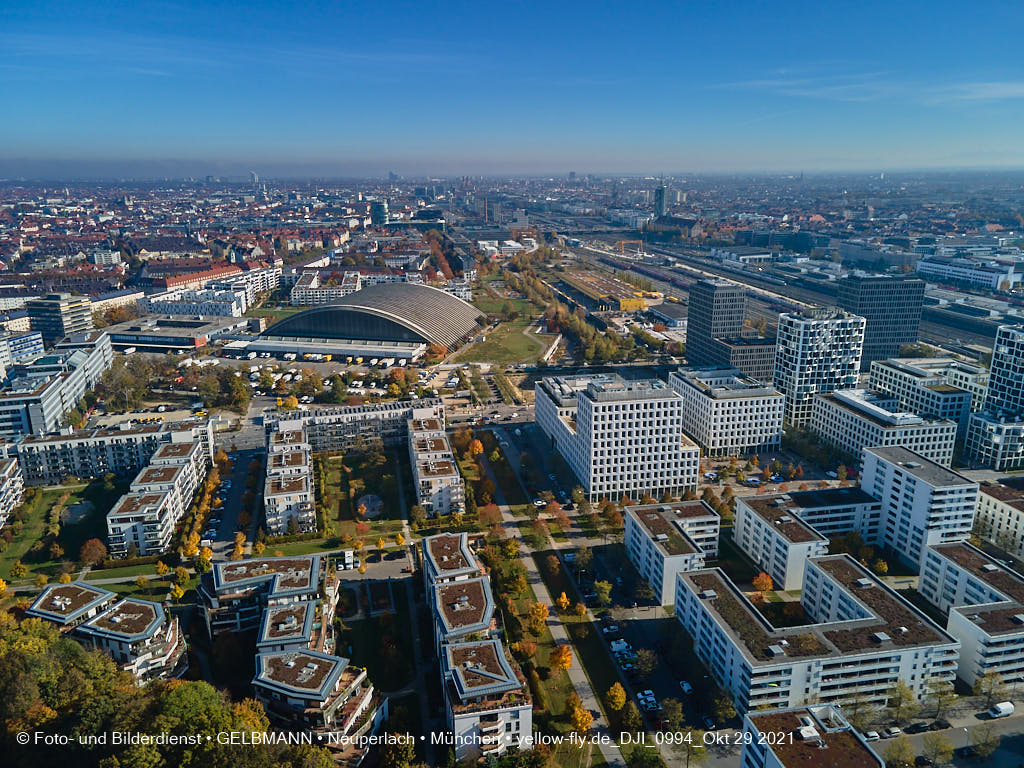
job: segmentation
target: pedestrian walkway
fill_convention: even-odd
[[[547,624],[555,643],[568,644],[572,652],[573,662],[567,672],[573,687],[583,704],[594,716],[592,731],[598,735],[611,737],[613,744],[598,743],[601,753],[608,765],[617,768],[625,768],[625,761],[604,717],[596,695],[584,671],[580,660],[564,626],[553,611],[548,617]],[[520,557],[527,571],[527,580],[537,600],[551,607],[554,603],[542,579],[533,556],[533,552],[527,544],[520,540]],[[489,477],[495,485],[495,500],[502,514],[503,523],[509,530],[516,530],[516,520],[504,499],[489,463],[485,461],[485,467]]]

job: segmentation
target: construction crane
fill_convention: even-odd
[[[615,242],[615,247],[619,249],[620,254],[625,254],[625,247],[628,245],[639,245],[638,252],[643,250],[643,240],[624,240]]]

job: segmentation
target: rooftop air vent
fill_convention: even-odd
[[[883,632],[874,632],[871,637],[874,641],[881,644],[882,643],[891,642],[891,637],[887,633]]]
[[[801,727],[798,731],[799,738],[803,741],[815,741],[820,739],[819,733],[815,727],[808,725],[806,725]]]
[[[767,654],[772,657],[784,656],[786,652],[782,646],[778,644],[770,645],[766,650]]]
[[[1016,614],[1012,617],[1012,621],[1018,624],[1024,624],[1024,614]]]
[[[856,587],[863,588],[868,588],[872,586],[873,582],[865,577],[857,579],[854,583]]]
[[[712,589],[705,589],[700,593],[700,597],[704,599],[709,599],[717,597],[717,592]]]
[[[987,573],[999,570],[997,565],[991,563],[987,563],[981,566],[980,570]]]

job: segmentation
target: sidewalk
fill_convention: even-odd
[[[584,671],[566,630],[555,611],[551,611],[547,620],[547,625],[555,642],[568,644],[572,651],[573,661],[567,674],[583,704],[594,716],[592,729],[596,734],[613,738],[603,714],[597,698]],[[554,602],[544,584],[529,546],[520,539],[520,557],[527,571],[527,580],[538,601],[552,607]],[[517,521],[506,504],[489,463],[484,462],[488,476],[495,484],[495,500],[502,514],[503,523],[511,529],[515,531]],[[615,768],[625,768],[625,761],[617,744],[598,743],[598,746],[606,762]]]

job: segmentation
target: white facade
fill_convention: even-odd
[[[941,611],[948,612],[947,631],[961,642],[962,646],[957,675],[968,685],[973,685],[977,679],[987,673],[995,673],[1004,683],[1016,685],[1024,679],[1024,579],[966,542],[929,548],[919,579],[919,592]]]
[[[900,406],[896,398],[865,390],[835,390],[832,394],[814,396],[810,429],[827,443],[858,457],[866,446],[899,446],[907,448],[948,468],[952,462],[958,426],[956,421],[926,419],[917,414],[897,410]]]
[[[799,518],[789,513],[789,501],[787,497],[754,496],[736,498],[733,541],[771,577],[774,588],[787,591],[800,589],[803,582],[804,565],[808,559],[828,554],[828,540]]]
[[[321,285],[319,273],[315,272],[303,273],[290,292],[289,303],[294,306],[319,305],[333,302],[358,291],[363,287],[360,273],[356,271],[344,273],[342,283],[331,286]]]
[[[705,568],[705,558],[717,558],[720,517],[703,500],[666,504],[638,505],[625,507],[624,524],[624,541],[628,557],[651,588],[657,600],[663,605],[670,605],[674,603],[676,576],[681,572]]]
[[[244,292],[208,289],[202,290],[178,289],[151,295],[139,300],[140,309],[148,313],[174,315],[241,317],[248,308]]]
[[[805,426],[811,419],[813,396],[856,386],[860,368],[866,322],[864,318],[833,307],[811,310],[804,313],[782,313],[779,317],[775,362],[774,385],[786,398],[784,416],[785,424],[793,426]]]
[[[881,500],[882,523],[875,543],[888,547],[914,568],[919,568],[927,547],[966,539],[970,535],[978,498],[979,484],[901,447],[879,447],[864,449],[861,488]]]
[[[408,427],[410,457],[414,484],[417,494],[417,501],[430,517],[464,512],[465,506],[465,485],[441,422],[435,419],[410,419]]]
[[[947,280],[963,282],[981,286],[995,291],[1013,288],[1021,283],[1022,274],[1016,271],[1011,264],[1002,264],[992,261],[981,261],[965,258],[932,257],[921,259],[917,264],[916,270],[918,274],[941,281]]]
[[[996,483],[983,483],[979,490],[979,501],[976,516],[975,531],[985,539],[1018,558],[1024,557],[1024,490]]]
[[[870,389],[888,393],[894,397],[903,408],[927,418],[948,419],[956,422],[961,433],[965,430],[970,413],[981,408],[987,379],[987,371],[982,367],[950,359],[893,359],[872,361],[870,376]]]
[[[856,766],[860,768],[884,768],[884,761],[843,717],[841,708],[827,705],[758,713],[747,713],[744,718],[740,764],[741,768],[794,768],[826,762],[831,765]]]
[[[683,400],[683,429],[701,448],[706,456],[719,457],[777,450],[781,444],[784,396],[773,387],[747,378],[737,369],[723,368],[691,371],[683,369],[671,373],[668,380],[671,387]]]
[[[268,432],[304,430],[311,451],[346,451],[368,441],[380,440],[385,446],[403,444],[408,438],[408,419],[434,418],[440,420],[442,432],[444,428],[444,407],[440,398],[425,398],[414,401],[395,401],[348,406],[320,406],[293,413],[268,415],[266,426]]]
[[[5,525],[12,512],[20,505],[24,494],[24,480],[20,465],[16,458],[0,459],[0,530]]]
[[[638,498],[646,494],[657,497],[667,493],[677,495],[696,488],[699,463],[699,449],[682,431],[682,398],[659,380],[626,381],[617,376],[547,379],[543,383],[547,393],[538,392],[535,419],[563,456],[591,499],[631,497]],[[575,392],[576,408],[560,418],[561,404]]]
[[[814,558],[806,562],[801,602],[811,624],[790,628],[775,628],[719,568],[679,574],[674,615],[694,642],[694,653],[707,667],[713,678],[730,696],[740,713],[760,708],[796,707],[813,703],[834,703],[857,699],[878,705],[885,704],[896,681],[904,680],[919,699],[926,696],[928,679],[952,680],[957,666],[959,643],[906,600],[846,554]]]

